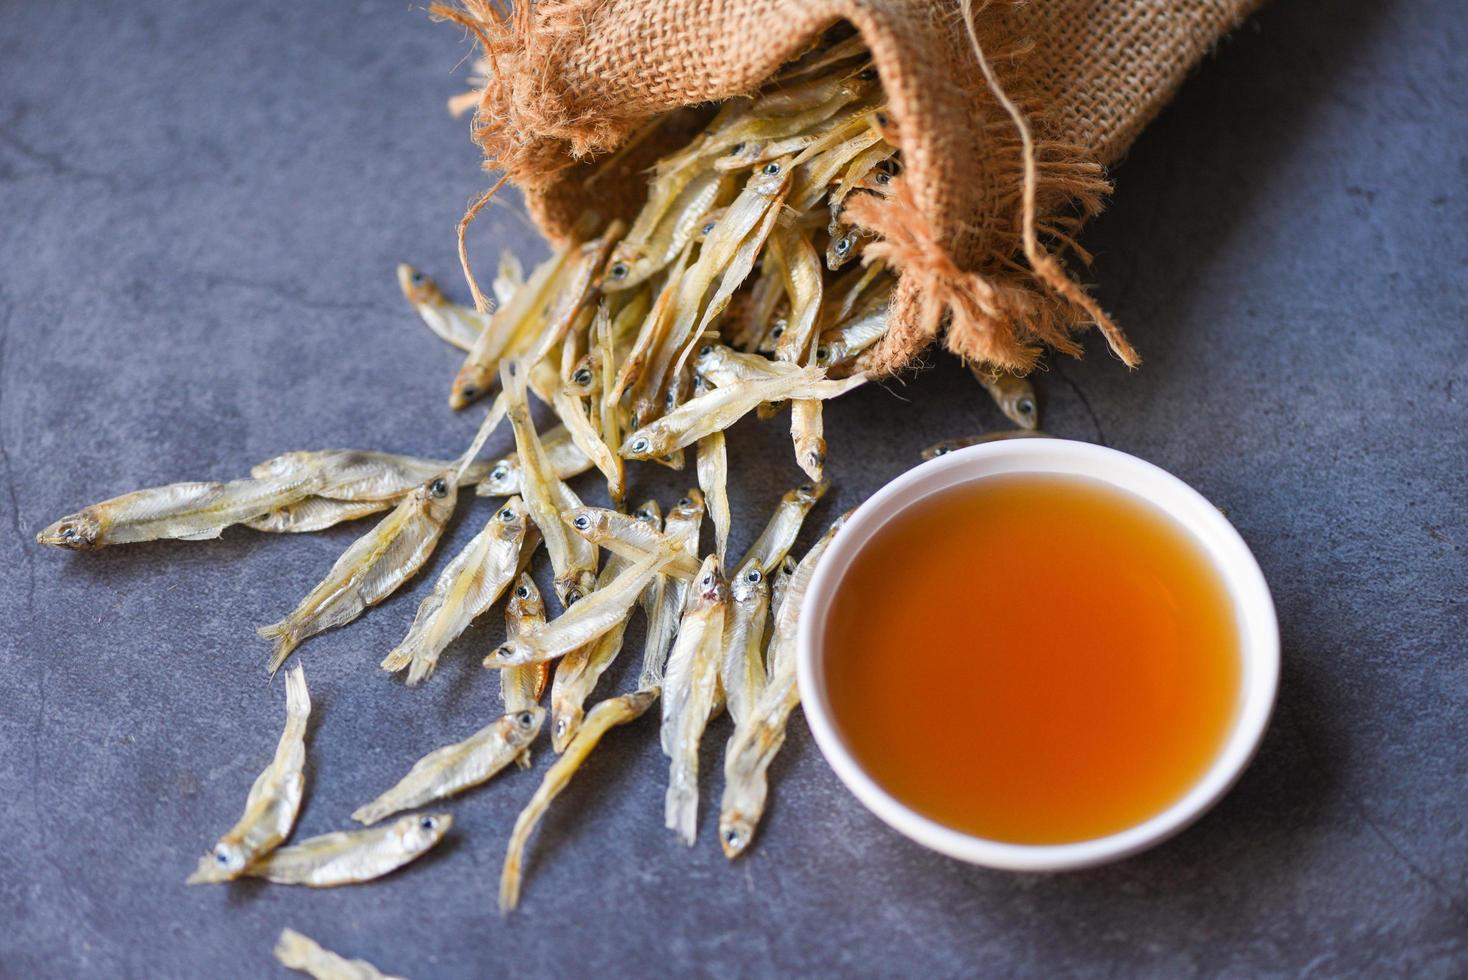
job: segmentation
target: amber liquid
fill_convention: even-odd
[[[1096,481],[1066,476],[1019,474],[990,478],[923,498],[887,524],[846,569],[825,626],[825,664],[831,708],[839,731],[865,772],[899,801],[949,827],[1008,843],[1048,844],[1089,840],[1134,826],[1167,808],[1198,780],[1222,747],[1240,696],[1239,642],[1230,597],[1202,548],[1180,525],[1139,498]]]

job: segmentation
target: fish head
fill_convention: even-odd
[[[746,187],[760,195],[767,197],[776,197],[784,193],[791,179],[793,157],[787,155],[778,159],[769,161],[756,168]]]
[[[583,396],[587,396],[591,394],[594,382],[601,372],[601,359],[593,352],[585,355],[576,363],[567,379],[568,385],[573,393]]]
[[[483,666],[487,668],[496,669],[523,665],[531,661],[533,650],[530,645],[518,639],[507,638],[505,642],[490,653],[483,661]]]
[[[491,519],[491,525],[495,530],[495,536],[505,540],[517,540],[523,538],[530,521],[527,509],[522,499],[517,495],[506,500]]]
[[[712,341],[701,346],[697,352],[694,366],[697,373],[702,375],[716,368],[726,361],[730,348]]]
[[[447,813],[409,815],[396,821],[391,830],[390,835],[404,854],[421,854],[436,845],[445,835],[452,825],[453,821],[452,815]]]
[[[597,577],[596,572],[582,568],[581,570],[570,570],[564,574],[555,578],[554,587],[558,597],[561,601],[563,608],[568,608],[581,599],[589,595],[595,590]]]
[[[768,597],[769,587],[768,578],[757,560],[753,559],[739,568],[729,582],[730,596],[734,603],[742,605],[759,601],[761,596]]]
[[[623,442],[619,450],[620,455],[628,459],[649,459],[666,455],[674,448],[674,440],[663,419],[659,419],[631,433]]]
[[[804,508],[809,509],[822,498],[829,488],[829,482],[825,479],[799,485],[786,493],[784,497],[785,502],[799,505]]]
[[[492,371],[471,357],[462,365],[451,386],[450,395],[450,406],[456,410],[464,408],[488,394],[492,388],[493,378]]]
[[[727,208],[721,207],[712,210],[705,214],[702,222],[695,231],[694,242],[703,243],[712,235],[719,223],[727,212]]]
[[[826,261],[828,269],[833,271],[838,270],[860,252],[860,232],[855,229],[851,229],[840,235],[832,238],[827,248]]]
[[[662,523],[661,508],[655,499],[649,498],[631,512],[632,519],[656,527],[660,527]]]
[[[754,837],[754,823],[738,811],[730,811],[721,815],[719,834],[720,845],[726,857],[731,860],[741,855],[748,847]]]
[[[507,714],[501,720],[501,725],[510,744],[521,747],[530,744],[538,734],[545,720],[546,712],[543,707],[536,705],[525,709]]]
[[[188,883],[212,883],[230,880],[239,876],[244,870],[248,862],[245,850],[240,843],[231,841],[220,841],[209,853],[200,858],[196,870],[188,879]]]
[[[583,506],[561,511],[562,520],[579,534],[584,537],[607,531],[613,515],[603,508],[591,506]]]
[[[479,485],[478,494],[490,496],[505,496],[518,493],[520,489],[520,476],[518,458],[514,456],[507,456],[496,461],[489,469],[485,478]]]
[[[648,261],[647,248],[640,244],[623,241],[614,246],[609,255],[605,274],[602,283],[602,289],[609,291],[614,291],[627,288],[639,282],[638,271]]]
[[[720,560],[717,554],[710,554],[703,561],[698,574],[695,578],[692,587],[694,591],[689,606],[710,606],[727,602],[729,595],[729,586],[722,573]]]
[[[99,542],[104,530],[101,520],[91,511],[82,511],[62,518],[41,530],[36,537],[38,543],[80,551],[92,550],[101,546]]]
[[[454,472],[449,469],[434,476],[413,491],[413,499],[436,520],[441,522],[447,520],[456,505],[457,495],[457,486]]]
[[[669,512],[667,524],[681,523],[685,524],[701,522],[706,512],[704,496],[698,488],[690,488],[684,497],[680,498]]]
[[[412,305],[442,305],[448,302],[437,283],[407,263],[400,263],[397,268],[397,279],[404,296]]]
[[[1000,401],[1001,410],[1013,422],[1025,429],[1035,429],[1038,425],[1038,407],[1032,386],[1027,382],[1021,381],[1016,384],[1005,384]]]
[[[517,619],[543,619],[545,614],[544,602],[538,588],[529,574],[522,572],[508,600],[507,614]]]

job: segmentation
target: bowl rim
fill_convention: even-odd
[[[1119,450],[1078,441],[1052,438],[1025,438],[981,444],[948,453],[914,467],[886,484],[853,512],[829,546],[807,589],[798,628],[797,677],[805,717],[823,756],[850,791],[880,819],[915,842],[962,861],[1013,871],[1054,871],[1079,869],[1119,860],[1161,843],[1193,823],[1226,794],[1254,757],[1273,712],[1280,672],[1278,621],[1268,585],[1252,552],[1223,513],[1194,488],[1161,467]],[[981,837],[941,824],[898,801],[864,771],[844,743],[834,723],[824,684],[820,639],[834,594],[850,561],[892,517],[930,495],[954,486],[1010,473],[1064,474],[1100,480],[1142,498],[1182,525],[1205,550],[1232,598],[1240,634],[1241,699],[1231,731],[1211,765],[1187,792],[1161,812],[1136,825],[1099,838],[1063,844],[1018,844]]]

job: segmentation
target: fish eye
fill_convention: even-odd
[[[825,346],[819,346],[816,351],[816,358],[818,362],[825,362],[829,357],[829,348]]]
[[[763,173],[770,175],[775,175],[780,173],[781,167],[778,162],[769,162],[763,169]]]
[[[843,237],[834,244],[834,250],[838,256],[842,256],[849,252],[851,245],[851,241],[849,237]]]
[[[78,534],[74,526],[66,525],[60,529],[60,537],[71,540],[78,538]]]
[[[221,849],[214,852],[214,856],[216,863],[223,866],[229,864],[229,857],[228,853]]]
[[[884,127],[888,125],[889,119],[886,113],[879,112],[875,114],[875,119],[878,125]]]
[[[475,398],[479,395],[480,391],[479,387],[472,385],[466,385],[461,388],[461,394],[464,398],[469,399]]]
[[[746,144],[742,142],[733,145],[730,151],[730,155],[736,156],[743,152]]]
[[[892,175],[884,171],[881,171],[875,177],[876,184],[885,185],[892,181]]]
[[[635,453],[647,453],[650,449],[650,441],[645,437],[638,437],[631,442],[630,449]]]
[[[574,604],[582,598],[582,593],[578,590],[571,590],[567,595],[565,601],[565,605],[569,607]]]
[[[492,480],[501,481],[507,479],[509,475],[509,469],[506,464],[500,463],[491,470],[490,476]]]
[[[640,509],[635,511],[633,516],[637,519],[643,521],[648,521],[652,519],[652,515],[647,509]]]
[[[500,512],[500,517],[502,521],[509,522],[513,521],[516,515],[512,508],[507,507]]]
[[[516,722],[523,728],[529,729],[534,726],[535,718],[534,713],[527,711],[522,711],[517,715]]]
[[[425,817],[420,820],[419,824],[420,828],[426,831],[431,831],[437,828],[437,821],[431,817]]]
[[[422,284],[425,280],[423,273],[415,271],[411,277],[411,282],[415,284]]]
[[[675,391],[669,391],[665,399],[665,404],[669,409],[676,407],[677,403],[677,395]]]
[[[584,386],[589,385],[592,381],[592,376],[590,370],[586,368],[580,368],[573,376],[573,380],[579,385]]]
[[[527,586],[521,585],[516,589],[515,594],[519,599],[528,599],[530,595],[530,591]]]
[[[630,270],[627,264],[623,262],[617,262],[612,265],[610,269],[610,275],[615,279],[625,279],[629,274]]]
[[[933,451],[934,457],[939,456],[947,454],[951,451],[948,447],[939,447]]]
[[[448,491],[448,486],[446,482],[443,478],[436,478],[429,486],[429,494],[436,498],[442,498],[446,496]]]
[[[1024,415],[1031,415],[1035,410],[1035,406],[1032,400],[1027,397],[1020,399],[1016,405],[1017,410]]]
[[[573,520],[573,524],[577,529],[584,530],[588,529],[591,523],[589,519],[586,515],[580,515]]]
[[[762,578],[763,576],[759,568],[753,568],[746,574],[746,581],[752,584],[758,583]]]
[[[713,583],[713,579],[711,575],[706,575],[701,579],[701,584],[705,587],[711,587]]]
[[[708,221],[702,228],[702,233],[706,235],[712,232],[716,225],[715,221]]]
[[[692,506],[693,504],[692,500],[688,497],[683,497],[676,502],[676,506],[682,508],[687,508]]]
[[[727,845],[731,848],[736,848],[740,847],[742,839],[737,830],[731,829],[725,833],[724,838]]]
[[[808,483],[797,486],[797,492],[801,494],[810,494],[814,493],[814,486]]]
[[[875,68],[868,67],[858,74],[858,79],[865,81],[870,81],[877,78],[877,72]]]
[[[771,337],[778,339],[785,331],[785,325],[783,322],[776,325],[771,332]]]
[[[699,352],[699,356],[704,357],[712,356],[713,351],[713,345],[704,345]]]

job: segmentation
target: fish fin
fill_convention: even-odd
[[[427,680],[434,672],[438,658],[436,654],[430,656],[426,650],[420,650],[411,660],[407,682],[408,686],[415,686],[422,681]]]
[[[220,526],[192,534],[178,536],[178,540],[191,541],[199,541],[216,539],[221,536],[224,527]]]
[[[264,638],[276,640],[276,646],[268,669],[272,677],[300,643],[300,638],[287,620],[257,629],[257,634]]]
[[[407,667],[413,658],[412,652],[401,646],[396,647],[382,660],[380,665],[381,669],[390,672],[397,672]]]
[[[531,751],[527,748],[517,755],[514,761],[516,766],[523,770],[529,770],[532,766]]]

